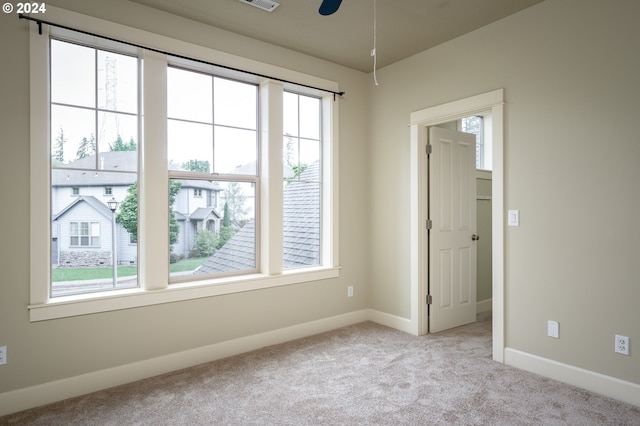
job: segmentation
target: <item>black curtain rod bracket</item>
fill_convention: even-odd
[[[275,77],[236,68],[185,56],[125,41],[101,35],[78,29],[32,17],[24,14],[19,14],[19,19],[25,19],[37,23],[39,34],[42,35],[42,24],[43,24],[95,37],[104,39],[165,55],[213,66],[225,69],[255,76],[295,85],[320,91],[333,94],[334,102],[337,96],[342,96],[346,93],[342,91],[337,92],[313,86],[295,82]]]

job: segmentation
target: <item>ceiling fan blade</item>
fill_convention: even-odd
[[[339,8],[341,4],[342,0],[323,0],[323,1],[319,9],[320,14],[325,16],[330,15],[336,12]]]

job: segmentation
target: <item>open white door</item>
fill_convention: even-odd
[[[476,190],[475,167],[476,143],[474,135],[432,126],[429,130],[429,143],[431,147],[431,153],[429,157],[429,185],[428,208],[430,221],[428,265],[429,291],[431,302],[429,309],[429,332],[433,333],[476,321],[476,238]]]

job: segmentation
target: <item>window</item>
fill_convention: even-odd
[[[492,154],[491,131],[491,117],[489,113],[484,115],[480,115],[467,117],[460,119],[460,128],[462,132],[469,133],[476,135],[476,169],[485,170],[492,170]]]
[[[76,271],[68,274],[51,273],[51,295],[57,296],[69,293],[70,289],[77,293],[96,291],[95,287],[85,286],[83,282],[104,279],[105,283],[117,283],[120,277],[112,265],[119,263],[134,263],[138,253],[131,249],[125,233],[119,238],[121,228],[137,229],[135,218],[131,219],[132,212],[137,211],[137,199],[129,189],[137,182],[138,98],[138,58],[60,39],[52,38],[50,42],[50,58],[51,182],[50,191],[53,228],[60,227],[71,217],[82,217],[85,221],[69,221],[69,246],[58,245],[60,261],[53,260],[51,267]],[[100,231],[101,220],[106,228],[116,227],[110,232],[111,240],[101,247]],[[120,212],[112,212],[102,196],[110,196],[120,204]],[[75,198],[70,200],[61,195],[70,187]],[[114,220],[113,215],[126,217],[130,220]],[[91,248],[100,250],[82,251],[77,248]],[[55,291],[64,286],[65,292]]]
[[[43,34],[34,23],[31,32],[31,213],[31,321],[35,321],[212,296],[338,277],[337,199],[332,191],[337,181],[337,138],[332,126],[338,118],[332,95],[308,88],[128,46],[55,27],[43,26]],[[58,269],[67,268],[85,258],[104,268],[116,266],[116,274],[107,273],[104,285],[88,290],[79,287],[68,293],[53,291]],[[297,213],[313,217],[312,226],[294,231],[300,239],[315,239],[314,248],[302,263],[291,264],[286,260],[289,224]],[[120,26],[117,35],[109,22],[84,16],[97,33],[143,45],[163,44],[155,34]],[[272,73],[337,92],[338,86],[333,82],[250,61],[255,73]],[[246,66],[247,60],[189,44],[188,54]],[[59,12],[59,24],[72,26],[76,15]],[[295,213],[288,212],[285,192],[299,207]],[[312,204],[304,205],[309,194],[315,191]],[[107,203],[113,199],[118,203],[113,212]],[[120,280],[124,268],[133,276]],[[39,170],[50,170],[51,180]],[[293,141],[286,149],[288,134]],[[123,282],[134,282],[130,289]]]
[[[97,222],[70,222],[69,226],[70,246],[75,247],[100,247],[100,224]]]
[[[321,107],[320,99],[288,92],[284,92],[284,134],[283,149],[284,169],[283,210],[284,222],[283,253],[284,269],[290,269],[320,265],[321,221]]]
[[[188,257],[200,258],[190,279],[226,274],[236,274],[258,271],[256,236],[260,229],[256,222],[256,190],[258,183],[258,87],[254,84],[222,78],[212,75],[169,66],[167,77],[168,107],[168,165],[172,191],[179,191],[188,179],[207,186],[209,190],[220,193],[219,204],[210,206],[181,204],[179,197],[169,197],[175,202],[171,206],[170,225],[172,229],[170,241],[170,253],[176,261]],[[205,221],[215,216],[222,220],[219,232],[206,230]],[[188,219],[182,224],[176,223],[174,211]],[[194,190],[194,197],[202,198],[202,189],[198,188]],[[172,276],[184,276],[181,272]],[[215,180],[210,179],[212,174],[216,176]]]

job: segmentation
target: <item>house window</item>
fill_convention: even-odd
[[[100,247],[100,226],[99,222],[70,222],[69,227],[70,247]]]
[[[137,211],[137,198],[127,190],[137,182],[138,98],[138,61],[136,57],[52,37],[50,41],[50,99],[51,141],[50,152],[51,182],[50,191],[53,226],[58,226],[70,217],[81,217],[87,221],[69,221],[69,247],[88,247],[101,249],[86,252],[57,247],[65,257],[65,267],[76,268],[91,265],[97,269],[79,269],[78,280],[99,282],[100,278],[113,273],[112,262],[128,262],[137,258],[137,252],[128,249],[127,237],[118,242],[119,228],[135,225],[135,218],[131,219],[132,212]],[[120,208],[115,214],[128,217],[126,221],[118,221],[115,232],[109,230],[110,239],[100,239],[100,222],[113,227],[113,213],[102,196],[114,197],[116,185],[122,188],[122,193],[130,193],[129,199],[119,198]],[[51,274],[51,296],[59,296],[69,293],[75,282],[59,282],[56,274]],[[105,286],[101,282],[94,287],[79,284],[74,293],[93,292]],[[77,198],[71,201],[61,196],[68,187]],[[103,281],[118,284],[118,277],[111,276]],[[84,191],[80,197],[80,185]],[[66,288],[63,293],[57,288]]]
[[[321,188],[322,184],[321,161],[321,99],[289,92],[285,92],[283,102],[284,133],[283,148],[284,167],[283,172],[284,181],[283,198],[283,269],[292,269],[320,265],[321,221]]]
[[[159,48],[185,48],[171,56],[51,26],[31,24],[30,39],[31,93],[31,268],[30,317],[35,321],[186,300],[339,277],[337,241],[338,200],[332,190],[337,186],[337,133],[331,125],[338,120],[335,98],[326,92],[276,80],[298,80],[338,91],[337,83],[250,60],[253,71],[263,75],[275,72],[275,80],[236,71],[248,63],[244,58],[185,43],[165,47],[163,39],[141,30],[120,26],[117,30],[108,22],[84,15],[83,22],[105,36],[125,39],[138,46],[155,45]],[[78,289],[70,300],[57,294],[52,280],[51,255],[54,236],[60,258],[67,244],[74,247],[71,254],[82,254],[78,248],[93,244],[104,265],[121,264],[141,264],[130,279],[138,287],[104,294],[106,282],[98,289]],[[288,183],[290,188],[311,186],[320,192],[306,212],[319,218],[313,232],[319,232],[319,251],[306,263],[293,267],[283,262],[285,223],[291,215],[284,213],[283,197]],[[284,103],[292,96],[299,105],[286,122],[296,122],[289,166],[283,155]],[[230,64],[230,68],[189,61],[182,54]],[[71,27],[78,16],[61,11],[56,20]],[[119,203],[114,213],[105,203],[112,197]],[[283,170],[297,170],[282,183]],[[317,164],[317,175],[305,174]],[[58,267],[74,263],[65,259]],[[69,191],[77,195],[69,202]],[[187,259],[198,250],[198,258]],[[69,238],[61,238],[68,228]],[[144,109],[144,121],[138,114]]]
[[[169,175],[172,179],[170,188],[180,187],[186,179],[199,180],[208,185],[219,188],[221,193],[220,202],[212,208],[224,215],[219,232],[207,231],[197,235],[194,241],[189,240],[189,235],[196,235],[198,223],[192,220],[180,230],[174,216],[170,214],[170,251],[179,256],[181,252],[190,253],[203,259],[203,263],[190,279],[222,274],[239,274],[258,271],[256,236],[260,229],[257,223],[256,189],[258,184],[258,87],[254,84],[222,78],[211,74],[173,67],[169,67],[167,72],[168,120],[168,138],[167,143]],[[202,189],[194,189],[194,197],[202,198]],[[180,211],[186,207],[174,204],[169,209]],[[211,181],[211,173],[215,174],[216,179]],[[199,214],[213,214],[199,210]]]

